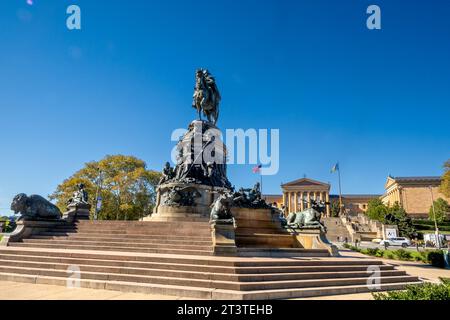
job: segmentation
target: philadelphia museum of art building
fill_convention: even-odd
[[[428,217],[428,212],[432,202],[432,195],[434,200],[441,198],[450,201],[449,199],[439,192],[439,186],[441,182],[441,177],[393,177],[389,175],[384,187],[385,190],[384,194],[342,194],[342,200],[345,212],[349,214],[356,214],[366,212],[368,203],[371,199],[378,198],[382,200],[386,205],[392,205],[398,202],[412,218],[424,218]],[[275,204],[278,207],[286,206],[287,213],[301,211],[307,208],[310,204],[308,199],[321,200],[330,203],[340,200],[338,195],[330,195],[330,184],[307,178],[302,178],[281,185],[282,194],[264,195],[266,202]],[[330,205],[327,205],[326,214],[330,216]]]

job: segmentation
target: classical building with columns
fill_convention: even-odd
[[[389,175],[385,184],[385,192],[381,199],[385,205],[392,205],[398,202],[412,218],[427,218],[429,210],[432,204],[432,197],[434,200],[441,198],[449,202],[450,199],[445,197],[439,190],[439,187],[441,183],[441,177],[432,176],[412,177],[394,177]]]
[[[288,213],[293,212],[297,212],[305,209],[310,206],[309,199],[318,200],[329,202],[329,198],[330,184],[322,182],[307,178],[302,178],[281,185],[282,193],[282,202],[286,207]],[[326,210],[328,216],[330,212],[330,207],[328,204]]]
[[[385,186],[385,192],[383,195],[377,194],[342,194],[342,201],[345,213],[352,215],[366,212],[369,201],[376,198],[381,199],[384,204],[392,206],[397,202],[404,208],[407,214],[413,218],[428,218],[428,213],[432,203],[432,195],[434,200],[441,198],[450,203],[450,199],[446,197],[438,190],[441,183],[441,177],[396,177],[388,176]],[[285,205],[288,213],[301,211],[308,207],[307,199],[319,199],[331,203],[339,201],[339,195],[329,195],[330,188],[329,184],[307,178],[302,178],[281,185],[282,194],[262,195],[266,202],[271,203],[280,208]],[[330,205],[327,205],[326,211],[328,216],[330,213]]]
[[[339,195],[330,195],[330,184],[307,178],[302,178],[281,185],[282,194],[273,194],[263,195],[263,197],[267,203],[273,204],[279,208],[286,205],[287,213],[300,211],[305,209],[310,205],[308,199],[320,200],[331,203],[339,200]],[[355,214],[365,212],[369,201],[374,198],[379,198],[381,195],[352,195],[342,194],[342,200],[345,212],[351,214]],[[327,205],[325,214],[330,215],[330,205]]]

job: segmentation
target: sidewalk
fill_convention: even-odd
[[[381,258],[366,255],[346,249],[340,249],[340,253],[342,257],[357,258],[363,258],[380,260],[387,264],[395,266],[398,270],[402,270],[406,272],[412,276],[417,276],[424,281],[438,283],[440,277],[445,278],[450,278],[450,270],[448,269],[437,268],[430,265],[425,264],[421,262],[407,261],[403,261]]]
[[[0,281],[0,300],[180,300],[193,299],[191,298],[187,298],[171,296],[157,295],[134,293],[128,293],[116,291],[82,288],[69,288],[61,286],[13,282],[5,281]]]

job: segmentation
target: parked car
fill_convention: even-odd
[[[398,237],[394,238],[390,238],[385,240],[380,241],[380,245],[385,246],[400,246],[404,248],[405,248],[411,245],[411,241],[407,238],[403,237]]]

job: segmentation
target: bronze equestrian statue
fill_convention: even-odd
[[[201,111],[206,116],[208,121],[214,125],[216,125],[219,115],[219,105],[221,97],[214,78],[207,69],[198,69],[196,72],[196,83],[194,91],[193,100],[192,106],[197,110],[200,121],[201,119]]]

